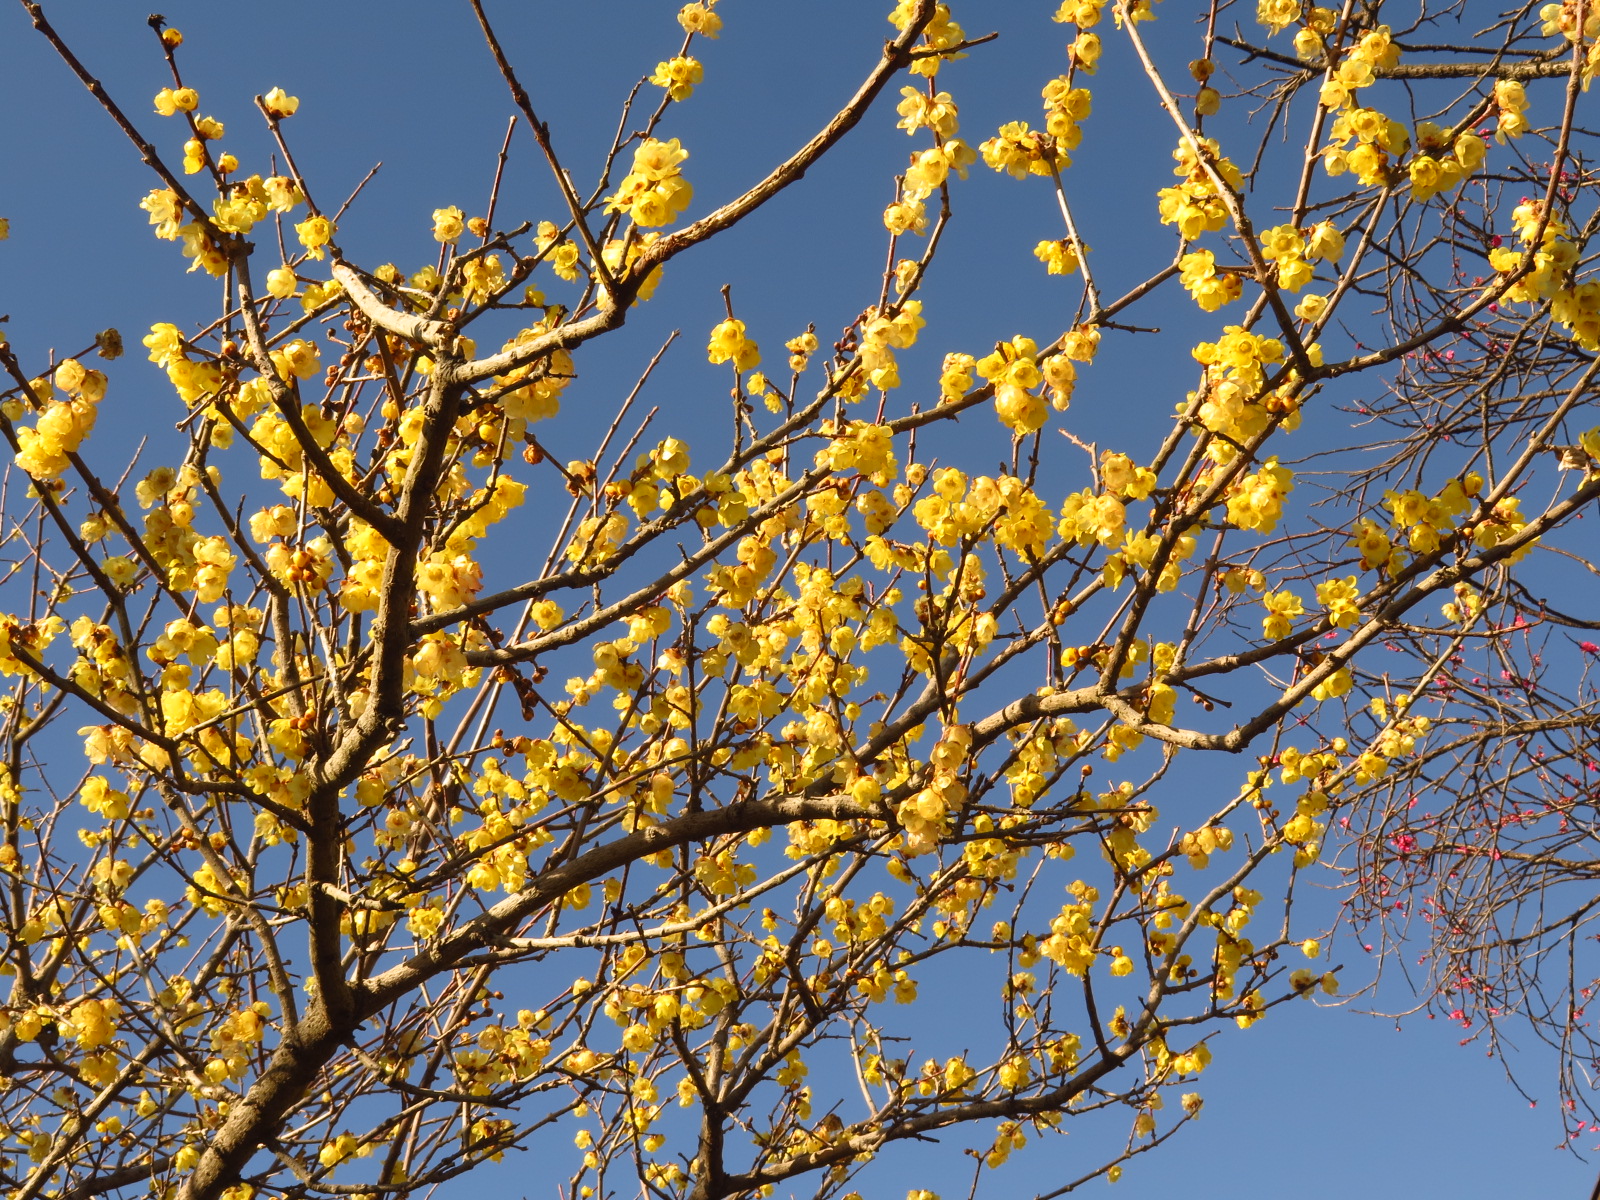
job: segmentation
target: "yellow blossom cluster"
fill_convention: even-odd
[[[758,344],[746,335],[746,327],[743,321],[730,318],[713,327],[708,345],[708,361],[714,365],[730,361],[739,372],[748,371],[759,365],[761,358]]]
[[[647,137],[635,150],[631,169],[612,196],[607,198],[605,211],[625,213],[638,226],[644,228],[669,224],[679,216],[692,200],[693,190],[679,168],[689,155],[676,138],[664,142]]]
[[[722,27],[721,17],[714,10],[715,0],[697,0],[683,6],[676,15],[680,25],[687,33],[714,39],[718,37]]]
[[[1061,510],[1058,532],[1062,538],[1086,547],[1096,544],[1107,547],[1117,544],[1123,537],[1127,508],[1117,497],[1109,493],[1097,493],[1086,489],[1066,497]]]
[[[875,425],[865,421],[852,421],[834,437],[830,444],[816,455],[817,464],[837,472],[853,471],[866,477],[879,486],[892,482],[898,475],[898,466],[893,452],[892,431],[888,426]]]
[[[1546,211],[1543,202],[1526,200],[1513,209],[1512,223],[1522,248],[1508,245],[1497,246],[1489,251],[1489,263],[1500,275],[1511,277],[1504,296],[1511,302],[1530,303],[1549,300],[1553,319],[1566,329],[1576,343],[1587,350],[1600,349],[1600,278],[1590,278],[1579,282],[1573,277],[1579,261],[1579,244],[1572,240],[1566,222]]]
[[[1205,368],[1200,392],[1191,393],[1177,411],[1186,414],[1198,399],[1197,417],[1202,428],[1220,436],[1210,441],[1206,450],[1212,462],[1222,465],[1232,461],[1240,447],[1257,438],[1274,419],[1291,432],[1299,423],[1299,399],[1297,375],[1291,370],[1280,385],[1270,392],[1266,390],[1267,370],[1283,361],[1285,352],[1281,341],[1229,325],[1217,342],[1200,342],[1191,353]],[[1314,343],[1306,347],[1307,357],[1314,367],[1322,362],[1320,346]]]
[[[77,452],[96,425],[99,403],[105,395],[107,380],[103,372],[81,366],[77,359],[68,358],[56,368],[54,383],[67,393],[65,400],[56,397],[50,381],[42,377],[30,382],[29,389],[39,414],[32,426],[19,426],[16,431],[18,446],[16,462],[39,483],[56,482],[68,466],[69,456]],[[22,414],[18,405],[18,411],[6,414],[13,420]]]
[[[972,743],[971,728],[961,725],[948,726],[928,757],[928,780],[921,789],[900,804],[896,816],[905,832],[906,854],[914,856],[932,851],[938,845],[949,811],[960,805],[966,795],[966,788],[959,778]]]
[[[913,505],[913,516],[935,544],[952,546],[991,530],[997,543],[1031,557],[1042,553],[1055,521],[1052,512],[1023,480],[1007,475],[997,479],[981,476],[969,479],[959,468],[941,468],[933,474],[934,490]]]
[[[1160,223],[1176,225],[1184,241],[1193,241],[1205,232],[1220,230],[1228,219],[1228,211],[1218,184],[1236,193],[1243,179],[1233,161],[1221,155],[1219,144],[1213,138],[1185,138],[1172,153],[1177,164],[1172,171],[1183,182],[1158,191]]]
[[[570,353],[557,349],[544,363],[517,367],[494,378],[499,390],[499,405],[504,416],[504,424],[480,431],[495,436],[483,439],[490,444],[499,444],[501,437],[513,444],[523,439],[528,424],[555,417],[559,413],[561,396],[576,376]],[[514,350],[549,331],[543,322],[512,336],[501,348],[506,351]],[[403,426],[402,433],[410,434],[410,426]]]
[[[952,49],[965,41],[965,34],[961,26],[952,19],[949,6],[943,3],[935,5],[933,13],[923,29],[923,42],[927,48],[944,52],[920,57],[912,63],[910,69],[912,73],[932,78],[936,76],[942,63],[966,57],[964,52]],[[916,8],[916,0],[897,0],[887,19],[898,30],[903,31],[908,28]]]
[[[1113,554],[1107,557],[1102,566],[1102,578],[1108,587],[1116,589],[1132,571],[1148,573],[1163,545],[1162,538],[1147,532],[1130,530],[1125,534],[1121,547]],[[1190,527],[1175,538],[1155,578],[1155,591],[1164,593],[1174,591],[1181,578],[1182,563],[1193,555],[1197,544],[1198,527]],[[1165,711],[1165,717],[1151,716],[1152,720],[1165,723],[1171,719],[1171,689],[1157,684],[1154,697],[1158,698]]]
[[[901,99],[896,110],[900,118],[897,127],[912,135],[919,129],[928,129],[941,141],[954,138],[959,128],[959,111],[950,94],[906,86],[901,89]]]
[[[1238,271],[1218,271],[1214,253],[1208,248],[1185,254],[1180,260],[1180,282],[1203,311],[1212,312],[1239,298],[1242,293],[1242,279]]]
[[[1389,25],[1379,25],[1364,32],[1347,51],[1337,66],[1322,83],[1319,95],[1320,103],[1327,109],[1338,110],[1350,106],[1355,92],[1371,86],[1378,78],[1377,72],[1399,65],[1400,49],[1393,41]]]
[[[1483,486],[1482,475],[1472,472],[1447,482],[1437,494],[1431,497],[1415,489],[1385,491],[1383,500],[1391,515],[1392,527],[1399,533],[1404,533],[1408,547],[1418,554],[1430,554],[1438,550],[1442,536],[1455,530],[1458,519],[1470,511]],[[1390,559],[1388,549],[1367,532],[1367,542],[1358,541],[1365,557],[1375,565]]]
[[[305,220],[294,225],[297,240],[310,258],[319,262],[326,257],[326,249],[337,229],[333,221],[321,214],[313,214]]]
[[[1283,514],[1284,502],[1294,486],[1293,475],[1289,468],[1280,466],[1276,457],[1271,457],[1256,472],[1238,477],[1228,488],[1226,496],[1227,520],[1238,528],[1268,533],[1275,529]]]
[[[660,233],[651,232],[625,239],[609,239],[601,249],[601,259],[616,277],[632,271],[634,265],[660,237]],[[645,275],[638,288],[636,302],[649,301],[663,276],[662,267],[654,267]],[[577,258],[576,247],[572,247],[569,262],[570,270],[569,281],[577,276]],[[566,246],[557,249],[558,258],[565,256]],[[552,267],[560,274],[561,265],[558,261]]]
[[[1056,139],[1059,146],[1066,151],[1075,150],[1080,143],[1082,135],[1081,123],[1089,117],[1092,105],[1092,96],[1088,88],[1074,86],[1070,77],[1062,76],[1048,82],[1041,92],[1046,115],[1045,132]]]
[[[671,100],[680,102],[688,99],[692,94],[695,86],[704,80],[703,64],[691,57],[680,55],[667,60],[659,62],[650,78],[651,83],[666,90]]]
[[[912,155],[910,164],[905,172],[901,195],[905,203],[920,203],[945,184],[952,171],[961,179],[967,178],[967,169],[977,158],[977,153],[960,138],[941,139],[940,144]]]
[[[1497,80],[1494,86],[1493,98],[1497,112],[1496,125],[1496,140],[1501,144],[1520,137],[1531,128],[1526,116],[1529,104],[1524,87],[1520,81],[1512,79]]]
[[[940,384],[941,400],[947,404],[961,400],[973,386],[976,357],[960,352],[949,352],[944,357],[941,365]]]
[[[1071,165],[1070,151],[1078,147],[1082,134],[1080,123],[1090,115],[1092,97],[1088,89],[1075,86],[1071,77],[1063,76],[1049,82],[1042,91],[1046,119],[1044,130],[1033,130],[1024,122],[1013,122],[1000,126],[996,136],[983,143],[980,148],[984,162],[993,169],[1019,179],[1032,175],[1052,177]],[[1052,273],[1069,273],[1073,268],[1059,269],[1052,265]],[[1084,34],[1084,38],[1095,38],[1094,34]]]
[[[1050,408],[1034,390],[1046,381],[1037,360],[1038,346],[1033,339],[1018,334],[1008,342],[1000,343],[992,353],[975,362],[972,369],[993,386],[996,415],[1003,424],[1019,437],[1036,431],[1044,425]]]
[[[1330,132],[1330,141],[1322,154],[1324,168],[1331,177],[1352,171],[1363,185],[1371,186],[1387,182],[1390,160],[1405,156],[1411,145],[1410,134],[1404,125],[1374,108],[1351,106],[1338,113]]]
[[[1483,164],[1487,150],[1486,143],[1476,134],[1469,131],[1457,134],[1453,141],[1448,141],[1448,133],[1431,122],[1422,122],[1417,126],[1416,152],[1407,166],[1413,198],[1421,202],[1452,191]]]
[[[1045,264],[1047,273],[1054,275],[1069,275],[1077,272],[1080,265],[1076,246],[1069,239],[1041,240],[1034,248],[1034,256]]]
[[[899,387],[900,379],[895,350],[912,348],[926,322],[922,314],[922,301],[909,298],[890,310],[871,312],[863,318],[861,325],[861,344],[858,356],[859,368],[873,387],[883,390]]]
[[[1270,35],[1276,35],[1300,19],[1302,12],[1301,0],[1258,0],[1256,15],[1257,22],[1266,27]]]
[[[263,178],[258,174],[231,185],[226,194],[213,201],[213,222],[222,232],[248,235],[256,224],[272,213],[288,213],[305,199],[291,179],[279,176]],[[175,207],[171,192],[152,192],[146,199],[147,203],[154,201],[164,210]],[[157,236],[172,236],[166,232],[175,213],[168,212],[165,219],[159,222],[154,208],[149,208],[152,224],[158,225]]]
[[[1073,23],[1085,31],[1099,23],[1104,5],[1104,0],[1064,0],[1050,18],[1057,24]]]
[[[1589,48],[1580,69],[1582,87],[1586,90],[1596,75],[1600,75],[1600,13],[1580,0],[1560,0],[1560,2],[1546,4],[1540,8],[1541,32],[1544,37],[1562,36],[1569,44],[1586,43]]]
[[[1233,844],[1233,833],[1226,826],[1208,825],[1184,835],[1180,840],[1178,848],[1180,853],[1184,854],[1190,866],[1196,870],[1205,869],[1209,864],[1211,855],[1219,851],[1225,852],[1231,849]]]
[[[624,515],[614,511],[606,515],[587,517],[581,521],[565,550],[566,557],[575,564],[595,565],[608,559],[620,544],[627,530],[628,522]]]
[[[1069,166],[1071,162],[1063,141],[1046,131],[1033,129],[1024,122],[1009,122],[999,127],[996,135],[982,143],[979,148],[983,161],[995,171],[1006,173],[1017,179],[1024,179],[1030,175],[1050,177]]]
[[[1094,924],[1094,906],[1099,899],[1098,889],[1078,879],[1066,887],[1075,900],[1064,905],[1051,923],[1049,936],[1038,942],[1039,953],[1048,958],[1070,974],[1081,977],[1097,958],[1096,935]]]
[[[1315,259],[1337,264],[1344,251],[1344,239],[1331,222],[1322,222],[1304,234],[1292,225],[1281,225],[1263,231],[1260,236],[1263,258],[1276,264],[1277,284],[1292,292],[1297,292],[1313,279]]]

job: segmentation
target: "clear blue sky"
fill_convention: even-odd
[[[1200,1199],[1293,1195],[1299,1200],[1587,1196],[1596,1169],[1552,1148],[1562,1136],[1556,1114],[1521,1100],[1481,1050],[1457,1047],[1459,1029],[1416,1017],[1404,1024],[1298,1004],[1244,1033],[1224,1033],[1202,1087],[1208,1107],[1188,1134],[1129,1165],[1119,1194]],[[183,58],[204,109],[230,124],[227,146],[249,163],[266,157],[249,98],[277,84],[303,101],[289,131],[326,208],[381,159],[383,167],[345,222],[340,241],[355,260],[421,266],[431,210],[448,203],[481,212],[510,106],[464,2],[215,4],[184,0],[163,10],[188,39]],[[12,220],[12,240],[0,246],[0,306],[10,338],[27,354],[73,350],[106,325],[122,327],[131,344],[157,319],[186,325],[215,307],[214,281],[185,274],[171,246],[152,239],[136,202],[152,183],[129,146],[8,0],[0,12],[0,214]],[[879,214],[909,145],[886,103],[800,186],[729,237],[671,266],[657,298],[622,335],[579,364],[597,415],[673,327],[682,327],[692,357],[721,310],[720,284],[733,283],[735,304],[770,351],[813,319],[826,341],[854,318],[883,262]],[[749,183],[800,143],[838,104],[877,57],[889,0],[816,0],[788,5],[724,0],[725,36],[701,49],[708,79],[667,129],[690,148],[697,213]],[[629,86],[676,46],[675,2],[490,3],[538,108],[579,180],[591,175]],[[1060,234],[1048,189],[997,178],[980,166],[958,194],[961,210],[931,291],[925,347],[982,352],[998,338],[1060,329],[1075,295],[1032,263],[1033,242]],[[1171,241],[1153,236],[1154,190],[1165,182],[1171,136],[1142,88],[1117,83],[1118,41],[1107,29],[1108,54],[1070,188],[1108,293],[1136,281],[1136,267],[1169,259]],[[1062,37],[1045,0],[969,0],[955,9],[971,33],[1004,32],[947,74],[974,145],[1006,119],[1038,119],[1038,87],[1062,69]],[[1133,450],[1157,437],[1188,383],[1194,326],[1151,341],[1108,343],[1090,387],[1080,387],[1068,424],[1083,437]],[[141,8],[120,0],[55,0],[46,10],[147,133],[175,146],[176,129],[151,114],[148,98],[167,81]],[[1099,1146],[1074,1136],[1033,1145],[987,1185],[986,1196],[1028,1196],[1080,1174]],[[99,438],[168,427],[170,392],[152,371],[144,392],[122,390]],[[554,198],[521,130],[501,205],[557,217]],[[706,399],[687,382],[655,399],[690,417]],[[1353,982],[1372,977],[1360,947],[1346,942],[1335,953]],[[1162,21],[1187,19],[1181,0],[1167,0]],[[1396,989],[1383,1002],[1403,1009],[1408,996]],[[1545,1065],[1529,1063],[1529,1079],[1544,1083]],[[509,1194],[544,1195],[542,1180]],[[958,1020],[962,996],[940,998]]]

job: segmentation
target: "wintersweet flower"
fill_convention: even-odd
[[[722,26],[721,17],[710,9],[710,5],[698,0],[681,8],[677,16],[678,23],[686,32],[713,39],[717,38]]]
[[[436,241],[447,244],[458,240],[465,232],[464,216],[461,209],[455,205],[434,210],[432,215],[433,223],[432,235]]]
[[[703,66],[692,57],[677,56],[658,63],[650,80],[652,84],[664,88],[672,100],[679,102],[686,100],[692,95],[695,86],[703,80]]]
[[[321,261],[325,256],[324,248],[330,241],[337,227],[327,218],[320,215],[314,215],[294,226],[299,241],[311,258]]]
[[[714,365],[731,361],[740,372],[750,370],[761,362],[759,347],[755,341],[746,337],[744,322],[729,318],[713,328],[708,346],[708,360]]]
[[[262,105],[270,117],[280,120],[296,114],[300,103],[299,98],[286,94],[281,87],[274,87],[262,97]]]

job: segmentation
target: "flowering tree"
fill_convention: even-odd
[[[597,179],[568,172],[482,5],[471,5],[557,206],[541,215],[461,202],[418,222],[417,270],[346,258],[339,237],[361,221],[296,169],[294,132],[322,118],[276,87],[255,101],[277,149],[273,164],[240,162],[184,77],[182,34],[151,18],[172,81],[136,121],[52,27],[40,3],[22,0],[35,26],[156,174],[143,204],[155,234],[226,286],[220,311],[140,334],[179,426],[136,468],[91,436],[99,408],[153,367],[118,364],[120,335],[81,333],[74,356],[3,344],[7,589],[1,636],[6,999],[0,1014],[4,1183],[9,1196],[408,1196],[535,1146],[571,1195],[755,1196],[801,1185],[840,1194],[897,1142],[945,1136],[968,1148],[979,1180],[1021,1146],[1098,1109],[1129,1113],[1131,1136],[1063,1174],[1063,1192],[1162,1141],[1197,1112],[1212,1032],[1337,984],[1289,903],[1342,807],[1423,776],[1473,798],[1544,772],[1532,736],[1586,738],[1593,697],[1557,705],[1529,663],[1572,620],[1531,599],[1560,561],[1562,528],[1600,497],[1600,433],[1583,422],[1600,346],[1600,282],[1584,274],[1597,211],[1575,107],[1600,55],[1584,0],[1519,11],[1475,33],[1459,13],[1262,1],[1247,32],[1214,7],[1196,32],[1142,0],[1069,0],[1053,15],[1072,39],[1041,116],[966,142],[948,79],[1005,51],[930,0],[900,0],[879,59],[833,119],[744,193],[704,200],[672,122],[715,61],[723,16],[710,0],[681,8],[682,43],[629,98]],[[839,340],[791,328],[781,354],[729,304],[706,349],[732,387],[729,435],[682,405],[640,418],[629,393],[586,458],[554,457],[590,343],[625,337],[631,314],[672,288],[668,265],[761,211],[864,121],[894,120],[913,146],[884,215],[888,267],[873,295],[841,298]],[[1036,191],[1056,220],[1026,238],[1074,316],[920,368],[915,344],[939,296],[934,256],[979,163]],[[1086,135],[1103,37],[1115,96],[1153,95],[1171,126],[1173,184],[1128,202],[1172,243],[1171,262],[1147,279],[1088,247],[1073,216],[1071,156]],[[1067,416],[1118,394],[1093,362],[1117,338],[1195,361],[1155,446],[1085,447]],[[960,979],[963,1021],[928,1022],[928,981]],[[1508,685],[1464,683],[1468,654],[1516,665]],[[1004,464],[979,469],[988,435]]]

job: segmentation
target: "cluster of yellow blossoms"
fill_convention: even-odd
[[[1023,122],[1012,122],[1001,126],[996,136],[984,142],[980,148],[984,162],[993,169],[1019,179],[1032,175],[1051,176],[1071,165],[1069,151],[1078,147],[1082,134],[1080,123],[1090,115],[1092,99],[1089,89],[1074,86],[1071,77],[1061,76],[1047,84],[1042,91],[1046,121],[1043,131],[1032,130]]]
[[[635,150],[631,169],[621,182],[616,193],[607,199],[605,211],[625,213],[639,227],[665,226],[676,219],[692,201],[693,190],[679,168],[689,155],[676,138],[663,142],[654,138],[646,138]]]
[[[949,6],[941,3],[935,5],[932,16],[923,27],[923,43],[927,49],[941,52],[918,57],[909,68],[912,73],[930,78],[935,77],[944,62],[966,57],[964,52],[952,49],[965,41],[965,33],[961,26],[953,20]],[[917,0],[897,0],[887,19],[898,30],[903,32],[909,27],[917,6]]]
[[[54,381],[67,395],[66,399],[56,398],[50,380],[42,377],[31,381],[29,387],[38,415],[33,425],[17,427],[17,463],[39,483],[50,484],[57,482],[68,465],[68,457],[80,448],[95,426],[99,403],[105,395],[107,380],[103,372],[82,366],[76,359],[66,359],[56,369]],[[12,420],[20,418],[26,410],[20,401],[10,401],[5,415]]]
[[[1200,391],[1190,394],[1176,410],[1184,415],[1199,401],[1195,413],[1203,429],[1219,436],[1209,442],[1206,450],[1212,462],[1221,465],[1233,461],[1240,448],[1260,436],[1270,421],[1277,420],[1285,430],[1294,430],[1299,424],[1298,378],[1293,372],[1271,393],[1264,391],[1268,370],[1285,361],[1285,349],[1280,340],[1247,331],[1238,326],[1227,326],[1218,342],[1200,342],[1191,353],[1204,369]],[[1321,347],[1315,343],[1305,347],[1312,366],[1321,365]]]
[[[1585,89],[1600,72],[1600,14],[1593,5],[1580,0],[1560,0],[1560,2],[1546,4],[1538,11],[1542,22],[1541,32],[1545,37],[1561,36],[1570,44],[1578,44],[1581,39],[1590,47],[1581,67],[1582,84]]]
[[[901,385],[895,351],[912,348],[926,322],[922,315],[922,301],[908,298],[889,310],[874,310],[863,317],[860,328],[859,370],[856,377],[862,372],[873,387],[887,391]]]
[[[246,235],[270,213],[288,213],[305,198],[293,181],[276,175],[265,179],[258,175],[230,183],[223,181],[240,166],[232,154],[211,155],[206,143],[220,139],[225,131],[222,123],[210,117],[192,118],[200,100],[193,87],[163,88],[154,99],[155,112],[163,116],[185,115],[193,135],[184,145],[183,171],[193,175],[210,167],[218,178],[221,194],[212,204],[211,229],[199,219],[184,220],[183,204],[172,189],[154,189],[141,202],[159,238],[182,241],[184,255],[195,260],[190,270],[203,269],[215,276],[226,271],[231,255],[212,233]],[[330,220],[315,214],[295,227],[302,245],[311,257],[319,259],[335,228]],[[299,100],[274,87],[262,100],[270,117],[280,120],[298,110]]]
[[[1571,239],[1566,223],[1545,210],[1543,202],[1525,201],[1513,209],[1512,222],[1521,247],[1500,245],[1490,250],[1489,263],[1500,275],[1512,278],[1504,293],[1508,301],[1522,303],[1550,302],[1552,316],[1586,351],[1600,349],[1600,278],[1590,278],[1580,283],[1573,278],[1579,259],[1579,245]]]
[[[714,10],[716,0],[696,0],[683,6],[677,15],[677,19],[681,27],[688,33],[714,39],[718,38],[722,27],[722,19]]]
[[[1363,33],[1347,51],[1321,87],[1319,98],[1324,107],[1335,110],[1348,106],[1357,90],[1369,87],[1377,81],[1377,71],[1397,66],[1401,51],[1393,42],[1390,28],[1386,25],[1380,25]]]
[[[703,65],[694,58],[680,55],[658,63],[650,79],[651,83],[664,89],[673,101],[680,102],[688,99],[692,94],[695,86],[704,79]]]
[[[965,178],[968,166],[976,160],[976,154],[965,142],[955,136],[958,129],[958,111],[949,93],[935,91],[930,81],[927,91],[908,86],[901,89],[902,99],[896,108],[900,119],[896,126],[913,136],[919,129],[928,129],[935,136],[935,146],[913,154],[903,179],[899,198],[885,209],[884,225],[897,236],[907,233],[923,234],[927,227],[925,199],[944,185],[953,170],[959,178]]]
[[[1100,37],[1091,30],[1101,21],[1105,0],[1064,0],[1052,16],[1053,21],[1060,24],[1075,24],[1078,28],[1077,36],[1067,47],[1068,60],[1077,69],[1091,75],[1095,73],[1102,50]],[[1128,17],[1135,22],[1155,19],[1150,0],[1133,0],[1127,6]]]
[[[1264,231],[1260,236],[1263,258],[1275,263],[1278,285],[1292,292],[1297,292],[1312,280],[1314,272],[1313,262],[1319,260],[1335,264],[1344,252],[1344,239],[1330,221],[1324,221],[1304,233],[1290,225],[1280,225]]]
[[[1162,223],[1175,225],[1184,241],[1193,241],[1203,233],[1220,230],[1228,219],[1228,209],[1218,185],[1236,193],[1242,183],[1242,177],[1236,165],[1220,153],[1219,143],[1213,138],[1186,139],[1172,153],[1177,163],[1172,172],[1183,182],[1158,191],[1159,216]]]

